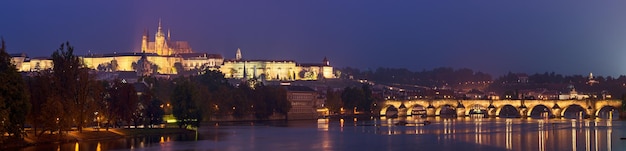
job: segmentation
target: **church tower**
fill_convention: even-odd
[[[170,29],[168,29],[167,36],[167,41],[170,41],[171,39]]]
[[[147,50],[148,52],[148,38],[149,40],[148,34],[148,30],[144,30],[144,33],[142,37],[141,52],[144,52],[144,54]]]
[[[159,20],[157,33],[155,35],[155,50],[158,55],[170,55],[165,37],[165,35],[162,30],[161,21],[162,20]]]
[[[239,47],[236,52],[236,58],[234,59],[239,60],[243,59],[242,58],[242,55]]]
[[[324,66],[330,66],[330,64],[329,60],[325,57],[324,56],[323,62]]]

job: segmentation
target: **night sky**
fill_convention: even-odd
[[[10,53],[25,52],[31,57],[48,56],[63,42],[68,41],[76,48],[77,54],[83,55],[90,51],[96,53],[129,52],[139,50],[141,37],[144,29],[148,29],[152,40],[160,17],[165,29],[171,29],[173,40],[188,41],[195,51],[221,54],[227,58],[234,58],[236,49],[241,47],[244,59],[289,59],[304,63],[317,63],[327,56],[335,67],[356,67],[362,69],[375,69],[379,67],[389,67],[406,68],[417,71],[439,67],[469,68],[499,76],[509,71],[532,73],[555,72],[565,74],[587,74],[592,71],[594,75],[615,76],[626,74],[626,19],[626,1],[611,0],[607,1],[560,0],[503,1],[499,0],[471,1],[464,0],[454,1],[392,1],[370,0],[290,0],[268,1],[206,0],[190,1],[136,0],[89,1],[81,0],[66,0],[62,2],[45,0],[27,0],[23,1],[2,1],[0,9],[0,36],[4,37]]]

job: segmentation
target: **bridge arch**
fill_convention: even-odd
[[[597,110],[595,114],[597,116],[595,117],[606,119],[618,119],[619,117],[619,112],[618,108],[614,107],[615,106],[605,105],[607,106],[603,106]]]
[[[576,104],[571,104],[563,109],[561,113],[561,117],[573,119],[584,118],[586,118],[590,115],[586,112],[588,111],[580,105]]]
[[[467,106],[465,111],[465,115],[478,114],[485,114],[485,116],[488,116],[488,106],[484,106],[480,104],[472,104],[468,106]]]
[[[405,115],[418,116],[423,116],[423,117],[427,116],[427,110],[426,106],[424,106],[420,104],[414,104],[407,109],[407,114]]]
[[[398,109],[393,105],[391,104],[385,104],[381,109],[379,115],[386,115],[387,110],[391,107]]]
[[[456,109],[453,105],[449,104],[445,104],[438,107],[437,108],[435,114],[440,116],[441,117],[456,117],[457,113],[456,114]]]
[[[498,117],[505,118],[517,118],[521,117],[519,110],[517,108],[510,104],[506,104],[500,107],[496,110],[496,114]]]
[[[543,109],[543,106],[552,111],[552,115],[559,117],[567,117],[563,115],[567,112],[573,112],[573,108],[582,109],[584,112],[585,117],[594,116],[594,115],[601,118],[608,116],[608,109],[621,110],[622,102],[621,100],[556,100],[552,101],[540,100],[462,100],[440,99],[433,100],[423,99],[417,99],[415,100],[387,100],[383,103],[380,103],[379,115],[383,116],[387,114],[387,110],[392,106],[396,109],[403,112],[397,114],[400,116],[407,115],[413,115],[414,107],[419,106],[426,108],[427,116],[440,116],[442,107],[445,106],[454,111],[463,112],[457,115],[463,114],[468,115],[473,109],[471,108],[487,108],[488,114],[491,116],[496,116],[505,117],[504,111],[514,111],[521,116],[533,116],[533,110],[539,106]],[[465,108],[455,108],[459,102],[465,106]],[[406,106],[406,110],[398,108],[403,105]],[[529,108],[519,108],[522,104]],[[515,115],[507,115],[511,117]]]
[[[530,108],[531,109],[527,116],[533,118],[552,118],[555,116],[552,112],[551,108],[548,107],[548,106],[541,104],[537,105],[536,105]]]

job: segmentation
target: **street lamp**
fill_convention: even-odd
[[[95,120],[97,124],[96,130],[99,131],[100,125],[99,121],[98,112],[96,112],[98,111],[94,112]]]
[[[60,128],[59,122],[60,118],[58,116],[56,119],[56,124],[59,131],[58,130],[59,135],[61,131]]]

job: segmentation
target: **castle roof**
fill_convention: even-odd
[[[259,59],[243,60],[245,59],[239,60],[235,60],[231,59],[229,60],[225,60],[225,62],[296,62],[293,60],[269,60]]]
[[[299,66],[306,67],[319,67],[326,66],[325,64],[321,63],[303,63],[299,64]]]
[[[8,54],[12,57],[23,57],[27,58],[29,56],[24,53],[15,53],[13,54]]]
[[[158,56],[158,54],[154,53],[139,53],[129,52],[127,53],[118,53],[100,54],[93,54],[82,56],[81,57],[99,58],[100,57],[111,57],[128,56],[143,56],[141,55],[150,56]]]
[[[223,58],[222,55],[218,54],[199,53],[181,53],[183,54],[178,54],[178,56],[180,56],[185,59],[192,58],[204,58],[204,57],[208,58],[221,59]]]

